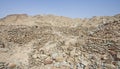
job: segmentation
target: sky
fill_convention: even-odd
[[[30,15],[45,14],[51,14],[60,16],[64,16],[74,18],[87,18],[95,16],[112,16],[116,14],[120,14],[120,0],[0,0],[0,18],[4,17],[11,14],[26,14]]]

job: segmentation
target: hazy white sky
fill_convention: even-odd
[[[119,14],[120,12],[120,0],[0,0],[0,17],[3,17],[9,14],[22,14],[24,13],[29,15],[44,14],[51,14],[65,16],[75,18],[79,18],[77,17],[81,18],[85,17],[100,16],[109,15],[107,16],[112,15]]]

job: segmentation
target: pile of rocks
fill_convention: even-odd
[[[0,59],[6,58],[4,60],[0,60],[0,69],[12,69],[11,66],[14,69],[113,69],[117,68],[119,69],[120,63],[119,59],[120,57],[120,53],[119,49],[120,45],[120,20],[118,14],[117,16],[101,17],[95,17],[88,19],[78,20],[80,19],[73,19],[64,17],[54,16],[48,15],[50,16],[30,16],[30,17],[26,15],[12,15],[14,16],[9,16],[0,20],[0,40]],[[5,52],[1,50],[8,48],[9,50]],[[7,24],[9,22],[16,22],[14,26],[14,23],[10,24]],[[34,25],[28,25],[27,23],[31,23]],[[57,21],[59,23],[60,21],[60,24],[56,25]],[[16,64],[8,63],[6,62],[12,62]],[[21,22],[23,21],[23,22],[20,26],[20,22]],[[59,19],[55,20],[51,18]],[[67,23],[69,22],[73,24],[71,24]],[[75,21],[77,22],[79,23],[75,23]],[[26,24],[22,24],[25,22]],[[18,22],[19,24],[16,24]],[[54,24],[55,21],[55,26]]]

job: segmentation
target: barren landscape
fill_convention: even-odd
[[[48,15],[42,15],[30,16],[26,14],[12,14],[0,19],[0,69],[120,69],[120,14],[119,14],[112,16],[95,16],[91,18],[71,18],[62,16]]]

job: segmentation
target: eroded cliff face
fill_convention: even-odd
[[[70,18],[61,16],[45,15],[29,16],[25,14],[15,14],[13,15],[9,15],[1,19],[0,20],[0,69],[51,69],[116,69],[116,68],[120,69],[120,15],[110,16],[103,16],[84,19],[78,19],[80,18],[74,19]]]

